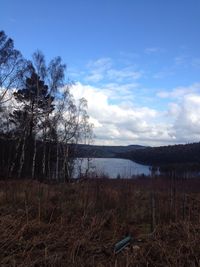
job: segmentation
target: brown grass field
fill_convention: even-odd
[[[34,181],[25,181],[9,180],[0,182],[0,266],[24,267],[41,266],[110,267],[146,267],[168,267],[172,266],[189,267],[200,266],[200,179],[148,179],[123,180],[93,179],[77,183],[55,184],[47,184]],[[115,254],[113,249],[115,244],[129,234],[133,237],[133,242],[119,253]]]

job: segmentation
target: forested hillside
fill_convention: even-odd
[[[163,165],[170,165],[175,164],[173,165],[181,164],[182,166],[186,164],[190,165],[197,166],[200,164],[200,143],[190,143],[192,144],[178,145],[165,146],[155,147],[149,147],[144,149],[136,150],[131,151],[126,153],[119,153],[118,156],[121,157],[131,159],[139,163],[143,163],[143,164],[160,166]]]
[[[77,157],[87,157],[106,158],[113,158],[118,157],[118,154],[121,153],[125,153],[130,152],[136,150],[146,148],[143,146],[138,145],[120,146],[109,146],[93,145],[89,145],[79,144],[77,147],[76,153]]]

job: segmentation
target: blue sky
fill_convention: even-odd
[[[199,121],[200,109],[200,37],[199,33],[200,25],[200,0],[167,0],[69,0],[30,1],[20,0],[1,0],[0,5],[1,10],[0,25],[7,35],[13,38],[17,49],[21,51],[25,57],[29,58],[36,49],[41,49],[49,60],[59,54],[68,67],[68,76],[77,82],[72,91],[77,99],[83,96],[88,99],[88,106],[91,119],[95,126],[96,143],[103,144],[131,144],[136,143],[154,145],[199,141],[200,135],[200,125]]]

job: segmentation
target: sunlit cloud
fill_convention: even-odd
[[[170,141],[170,136],[167,127],[163,125],[158,124],[154,121],[160,116],[158,111],[147,107],[142,107],[130,106],[129,104],[125,105],[125,102],[123,105],[111,104],[109,102],[109,96],[100,88],[95,87],[88,85],[84,85],[78,82],[72,89],[75,99],[80,99],[78,98],[85,97],[88,101],[88,111],[91,118],[91,122],[93,122],[95,127],[94,129],[96,137],[96,144],[108,144],[108,140],[111,140],[110,144],[124,144],[124,145],[136,143],[140,143],[145,144],[155,142],[166,141]]]
[[[154,96],[156,97],[169,97],[172,101],[178,98],[183,101],[171,102],[166,106],[166,110],[162,112],[157,108],[154,109],[147,106],[140,106],[134,105],[134,101],[131,106],[127,100],[122,103],[114,104],[109,101],[112,96],[112,91],[103,90],[103,88],[77,83],[72,89],[75,99],[78,99],[84,96],[88,101],[88,112],[94,125],[94,130],[96,138],[95,141],[96,144],[113,145],[143,144],[144,145],[158,145],[179,143],[183,143],[189,141],[197,141],[200,136],[200,93],[197,92],[200,85],[196,84],[192,85],[187,88],[181,88],[173,89],[171,93],[166,91]],[[193,88],[193,93],[190,92]]]

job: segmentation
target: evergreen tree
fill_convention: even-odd
[[[40,133],[40,127],[44,122],[46,115],[52,112],[54,108],[53,102],[54,98],[50,95],[48,91],[48,87],[33,70],[30,78],[26,78],[25,87],[21,89],[14,93],[14,96],[19,106],[10,115],[10,121],[14,124],[15,132],[17,135],[18,144],[17,146],[14,164],[11,169],[13,172],[14,167],[18,165],[18,176],[21,176],[24,164],[26,165],[26,170],[32,168],[32,176],[34,177],[35,170],[36,152],[36,143],[37,137]]]
[[[14,96],[18,103],[20,108],[15,109],[11,117],[13,122],[16,124],[16,122],[20,117],[20,113],[23,112],[26,114],[25,118],[26,126],[28,130],[28,136],[33,138],[33,136],[38,128],[39,124],[44,120],[46,114],[52,112],[54,108],[53,102],[54,98],[50,95],[48,91],[48,87],[40,78],[34,71],[29,79],[28,77],[26,80],[25,88],[21,89],[14,93]]]

